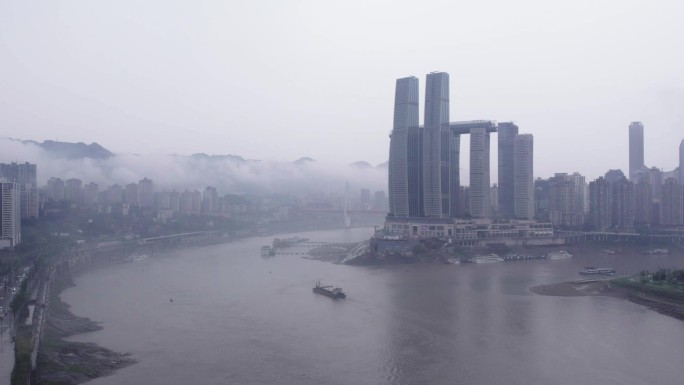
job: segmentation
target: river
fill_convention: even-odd
[[[105,329],[71,339],[92,342],[117,351],[132,353],[139,363],[88,384],[522,384],[679,384],[684,373],[684,323],[627,301],[606,297],[546,297],[528,291],[532,286],[576,279],[582,266],[610,264],[624,275],[659,266],[684,267],[682,255],[621,257],[587,253],[568,260],[455,265],[425,264],[370,267],[337,265],[289,255],[261,258],[259,249],[273,238],[253,238],[236,242],[150,256],[147,262],[129,263],[94,269],[75,278],[76,286],[63,291],[62,298],[72,306],[73,313],[100,322]],[[354,229],[296,234],[320,241],[355,241],[368,238],[373,229]],[[344,288],[348,299],[337,301],[311,292],[316,280]]]

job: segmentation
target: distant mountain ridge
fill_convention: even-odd
[[[23,140],[22,143],[33,144],[43,149],[53,156],[58,158],[69,159],[80,159],[84,158],[101,159],[106,159],[116,155],[97,143],[86,144],[82,142],[75,143],[46,140],[41,143],[29,140]]]
[[[29,140],[19,140],[20,142],[37,146],[43,149],[52,157],[71,160],[88,158],[95,159],[106,159],[117,155],[95,142],[88,144],[81,142],[76,143],[47,140],[40,142]],[[255,162],[261,162],[261,160],[251,159],[246,159],[239,155],[229,154],[215,155],[211,155],[204,153],[196,153],[191,155],[173,155],[175,156],[189,158],[196,160],[215,161],[229,161],[233,163],[240,164]],[[365,161],[357,161],[349,164],[352,168],[361,170],[375,168],[387,168],[387,162],[374,166]],[[303,157],[291,162],[298,166],[304,166],[308,164],[316,163],[316,160],[310,157]]]

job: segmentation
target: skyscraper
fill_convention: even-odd
[[[444,72],[434,72],[427,75],[426,85],[425,108],[423,139],[423,163],[424,213],[426,217],[441,218],[450,216],[450,147],[452,142],[449,118],[449,75]],[[487,185],[487,197],[489,188]]]
[[[9,181],[19,184],[21,204],[20,202],[21,218],[38,218],[38,206],[37,169],[36,164],[26,163],[20,164],[16,163],[4,164],[0,164],[0,177],[4,177]]]
[[[21,224],[20,201],[20,188],[18,183],[4,181],[0,180],[0,248],[12,248],[21,242]]]
[[[526,219],[530,220],[534,218],[534,190],[533,167],[533,136],[530,134],[523,134],[514,136],[514,154],[513,165],[514,171],[513,175],[514,183],[514,217],[520,219]]]
[[[450,133],[451,142],[450,147],[450,193],[451,197],[450,204],[451,217],[458,217],[463,216],[463,206],[461,206],[461,200],[460,196],[461,192],[460,179],[460,135],[455,134],[451,128],[451,124],[449,129],[453,132]]]
[[[489,218],[491,213],[490,196],[490,135],[486,128],[482,127],[479,127],[470,129],[470,215],[474,218]]]
[[[499,211],[504,218],[512,218],[514,214],[514,141],[515,137],[518,133],[518,126],[511,122],[498,124],[498,183],[499,191],[498,195]]]
[[[632,122],[629,126],[629,179],[634,181],[635,173],[640,169],[645,167],[644,158],[644,125],[640,122]]]
[[[566,173],[556,173],[553,177],[549,178],[549,214],[548,218],[554,225],[569,226],[580,226],[584,224],[586,215],[584,202],[585,198],[584,193],[586,190],[585,178],[577,173],[570,175]]]
[[[138,203],[140,207],[147,208],[151,208],[153,204],[154,182],[150,179],[146,177],[138,182],[137,195],[138,193]]]
[[[489,120],[473,120],[471,121],[457,121],[450,124],[452,138],[450,166],[451,172],[451,184],[452,202],[456,206],[452,208],[452,217],[473,216],[477,218],[488,218],[491,214],[492,202],[490,180],[490,133],[497,131],[497,122]],[[470,184],[468,206],[461,206],[465,201],[455,194],[461,194],[459,169],[460,141],[460,135],[471,135],[470,150]]]
[[[635,214],[634,211],[634,184],[625,178],[623,178],[615,182],[611,183],[612,203],[611,223],[613,228],[624,231],[633,231]]]
[[[82,187],[82,180],[75,178],[71,178],[65,181],[65,199],[73,203],[81,203]]]
[[[389,198],[390,204],[389,215],[397,217],[421,216],[422,198],[422,145],[419,124],[419,100],[418,79],[413,76],[396,80],[394,112],[394,120],[390,143],[389,178]]]
[[[595,231],[604,231],[610,229],[612,222],[612,198],[610,184],[607,180],[602,177],[600,177],[589,184],[590,202],[590,222],[593,226]]]

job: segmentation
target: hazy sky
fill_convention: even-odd
[[[368,161],[374,165],[387,160],[396,77],[418,76],[423,94],[426,73],[437,70],[451,74],[451,120],[488,119],[517,122],[522,132],[535,134],[535,175],[546,177],[557,171],[579,171],[592,178],[613,167],[627,171],[627,126],[636,119],[645,123],[646,164],[670,170],[676,167],[678,144],[684,136],[684,5],[679,1],[409,1],[181,1],[159,0],[131,1],[22,1],[0,0],[0,136],[28,139],[97,142],[118,153],[238,154],[248,158],[286,161],[305,156],[336,162]]]

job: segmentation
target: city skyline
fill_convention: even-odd
[[[340,163],[364,160],[374,165],[386,162],[392,118],[390,86],[401,75],[439,70],[450,73],[451,121],[482,119],[513,121],[535,137],[538,176],[548,177],[559,171],[579,171],[592,179],[610,169],[628,170],[625,125],[640,120],[645,126],[645,163],[670,171],[678,164],[676,143],[680,141],[684,118],[679,108],[684,98],[684,57],[676,47],[683,28],[676,18],[679,3],[627,1],[615,6],[580,1],[551,9],[532,2],[468,5],[429,3],[423,8],[404,2],[363,4],[269,3],[273,13],[260,13],[261,5],[208,2],[201,11],[187,5],[152,2],[136,7],[140,19],[129,14],[125,2],[92,4],[45,3],[40,13],[27,4],[6,2],[0,21],[2,35],[0,73],[0,125],[5,136],[25,139],[97,142],[117,153],[164,154],[181,153],[238,154],[251,159],[291,161],[304,156]],[[263,24],[280,26],[278,35],[260,32],[251,26]],[[435,20],[424,16],[435,7],[441,10]],[[416,24],[407,30],[395,19]],[[188,25],[194,33],[188,34],[177,25]],[[408,46],[416,47],[415,54],[407,54]],[[348,29],[348,20],[354,20],[354,31]],[[467,170],[468,159],[462,160],[462,170]],[[607,152],[610,157],[592,155]],[[441,40],[430,36],[450,36]]]

